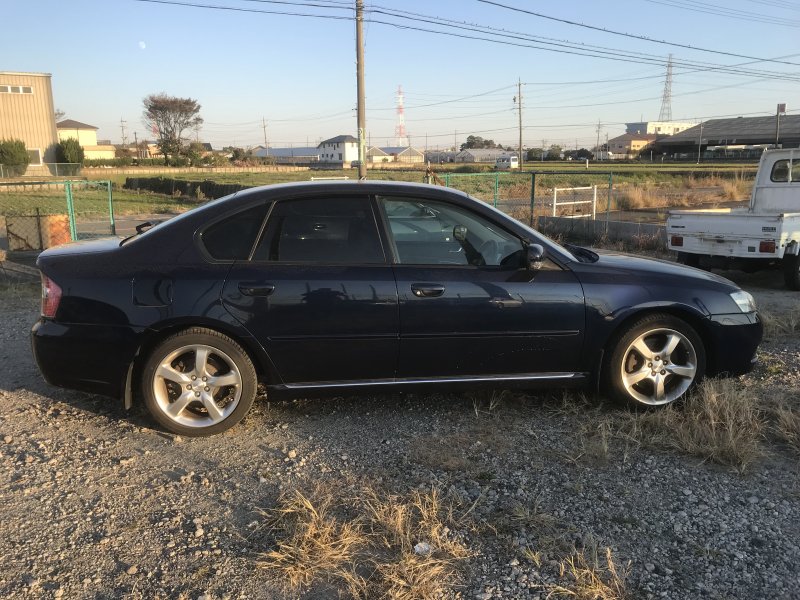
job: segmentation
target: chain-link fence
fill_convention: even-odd
[[[38,251],[67,242],[116,234],[111,181],[79,181],[43,182],[27,181],[12,183],[0,183],[0,248],[13,252]]]
[[[0,179],[21,177],[30,171],[35,171],[32,176],[42,176],[49,175],[57,177],[77,176],[81,173],[82,165],[79,163],[42,163],[39,165],[8,165],[0,164]]]

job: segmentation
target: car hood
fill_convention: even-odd
[[[678,278],[696,280],[697,284],[718,284],[734,290],[738,289],[738,285],[727,279],[709,272],[664,260],[644,257],[599,249],[592,249],[599,257],[597,261],[592,263],[580,263],[582,271],[603,271],[610,275],[614,274],[636,276]]]

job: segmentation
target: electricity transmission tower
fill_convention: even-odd
[[[673,66],[672,61],[672,54],[670,54],[668,59],[666,76],[662,98],[661,107],[658,120],[661,122],[668,122],[672,120],[671,100],[672,92],[672,70]]]

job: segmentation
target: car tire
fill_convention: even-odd
[[[652,314],[635,321],[617,337],[610,347],[603,374],[607,391],[613,399],[631,407],[643,408],[667,405],[683,397],[685,393],[701,380],[705,374],[706,360],[705,348],[697,332],[683,320],[666,314]]]
[[[800,256],[787,254],[782,259],[782,266],[786,287],[795,291],[800,291]]]
[[[152,416],[162,427],[176,434],[193,437],[206,436],[223,432],[241,421],[251,407],[257,391],[257,376],[252,362],[246,352],[232,339],[216,331],[203,328],[192,328],[167,337],[152,350],[142,371],[142,390],[146,407]]]

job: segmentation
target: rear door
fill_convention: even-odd
[[[396,285],[391,267],[387,262],[378,231],[372,203],[367,195],[326,195],[280,200],[275,203],[251,259],[234,265],[225,284],[223,301],[228,310],[262,343],[285,382],[294,384],[389,379],[394,378],[398,349],[398,305]]]
[[[378,197],[395,258],[394,270],[398,288],[400,316],[400,351],[397,378],[476,377],[490,375],[513,376],[573,372],[578,366],[584,337],[585,313],[582,287],[573,273],[551,261],[535,273],[524,268],[524,250],[522,241],[499,224],[461,206],[422,197]]]

